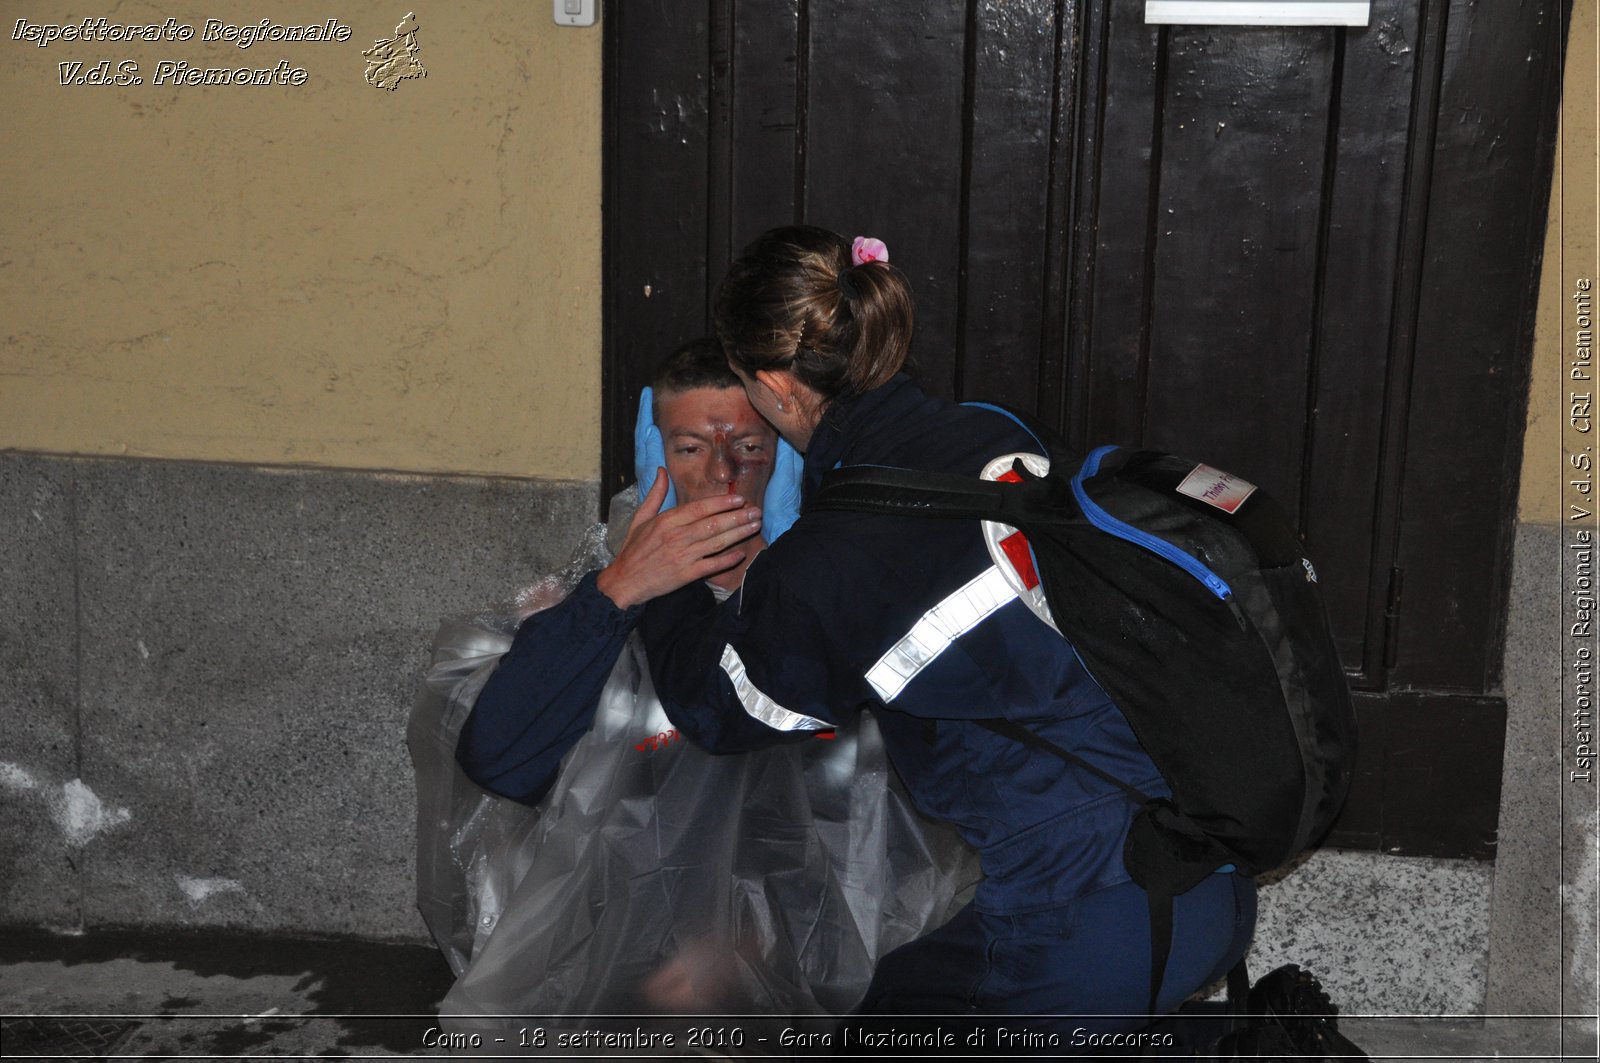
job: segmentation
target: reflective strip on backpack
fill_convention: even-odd
[[[831,730],[836,725],[788,710],[760,690],[749,678],[743,661],[731,645],[725,645],[720,664],[732,683],[734,690],[747,714],[766,725],[780,731],[817,730]]]
[[[910,681],[960,637],[970,631],[994,612],[1018,596],[998,566],[992,566],[943,600],[915,623],[908,633],[896,642],[866,673],[866,679],[886,704],[892,701]]]

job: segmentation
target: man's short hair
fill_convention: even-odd
[[[657,368],[650,382],[655,394],[682,392],[699,388],[723,388],[742,387],[741,381],[730,368],[721,343],[716,338],[701,338],[684,343],[672,352]]]

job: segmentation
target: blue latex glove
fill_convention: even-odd
[[[790,528],[800,515],[803,456],[779,436],[773,472],[763,499],[763,537],[769,545]]]
[[[796,521],[800,513],[800,492],[803,457],[779,436],[775,455],[773,472],[762,501],[763,519],[763,537],[769,545]],[[653,419],[653,391],[647,386],[641,394],[635,431],[635,471],[641,503],[653,486],[658,469],[666,467],[664,439]],[[669,480],[667,495],[660,510],[664,511],[676,504],[675,489]]]
[[[634,436],[635,447],[634,466],[641,504],[654,484],[658,470],[666,468],[666,460],[663,437],[653,418],[653,390],[646,386],[641,393]],[[661,512],[671,508],[676,504],[675,487],[669,482],[666,496],[661,507]]]

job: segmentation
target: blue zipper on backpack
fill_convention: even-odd
[[[1159,537],[1132,526],[1112,516],[1089,497],[1083,483],[1085,479],[1098,473],[1101,459],[1118,448],[1112,444],[1098,448],[1089,454],[1072,480],[1073,493],[1082,511],[1092,525],[1102,531],[1149,550],[1180,567],[1202,583],[1219,599],[1227,602],[1232,596],[1232,590],[1226,582],[1198,560]]]

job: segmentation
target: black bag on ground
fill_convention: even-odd
[[[1037,476],[1019,459],[1003,482],[897,469],[841,468],[828,473],[805,507],[986,520],[1019,530],[1027,543],[1000,542],[1022,579],[1042,582],[1044,602],[1029,603],[1064,636],[1122,712],[1174,793],[1171,800],[1153,799],[1112,778],[1143,805],[1123,853],[1131,877],[1150,893],[1157,950],[1153,981],[1159,983],[1170,929],[1170,900],[1227,863],[1252,876],[1281,865],[1319,840],[1346,797],[1355,749],[1353,708],[1311,564],[1285,512],[1267,492],[1220,470],[1168,454],[1103,446],[1079,462],[1052,432],[997,407],[1031,431],[1050,460],[1047,474]],[[1102,772],[1008,720],[995,720],[993,729],[1050,750],[1108,779]]]
[[[1144,1031],[1153,1035],[1141,1058],[1212,1060],[1297,1060],[1309,1063],[1330,1063],[1334,1060],[1367,1059],[1368,1055],[1338,1028],[1338,1009],[1315,977],[1295,964],[1287,964],[1272,971],[1227,1006],[1207,1001],[1185,1003],[1175,1014],[1153,1021]]]

